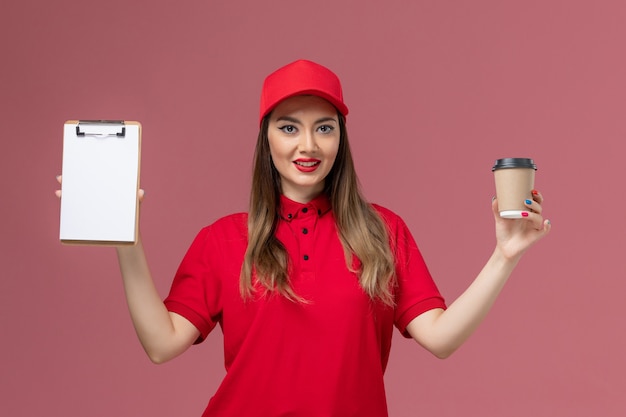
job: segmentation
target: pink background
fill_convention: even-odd
[[[165,295],[178,263],[198,229],[221,216],[246,209],[261,80],[268,72],[297,58],[310,58],[328,66],[341,76],[351,113],[347,122],[365,196],[399,213],[410,226],[445,297],[452,302],[471,281],[490,254],[494,242],[490,203],[494,190],[490,168],[496,157],[531,156],[538,163],[537,186],[546,195],[545,214],[553,221],[553,233],[527,254],[480,330],[447,361],[436,360],[412,342],[396,337],[386,378],[390,416],[625,416],[626,307],[624,158],[626,129],[626,1],[413,1],[321,0],[314,2],[274,1],[20,1],[3,2],[0,8],[0,101],[2,182],[0,264],[1,323],[0,416],[198,416],[223,375],[221,335],[215,331],[206,342],[164,366],[151,365],[137,341],[128,315],[113,249],[63,246],[58,242],[59,204],[53,193],[62,161],[62,126],[67,119],[125,119],[143,122],[142,186],[147,190],[141,222],[148,255],[158,288]]]

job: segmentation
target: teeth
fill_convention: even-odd
[[[304,167],[311,167],[317,164],[317,162],[306,162],[296,161],[296,165],[297,164]]]

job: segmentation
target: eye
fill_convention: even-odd
[[[296,127],[292,125],[287,125],[283,126],[278,128],[278,129],[287,134],[292,134],[296,132]]]
[[[322,125],[318,127],[318,131],[324,134],[329,134],[333,132],[335,128],[333,126],[327,125]]]

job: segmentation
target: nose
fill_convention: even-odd
[[[299,149],[301,152],[308,153],[313,152],[318,149],[315,133],[307,129],[301,135],[299,143]]]

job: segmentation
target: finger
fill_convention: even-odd
[[[542,205],[537,202],[533,200],[527,199],[524,202],[525,205],[533,212],[541,214],[542,212]]]
[[[536,230],[544,230],[545,226],[546,226],[546,222],[541,215],[537,213],[527,212],[522,212],[522,218],[531,223],[532,227]]]
[[[551,229],[552,225],[551,221],[549,219],[545,219],[543,223],[543,227],[544,235],[549,233]]]
[[[538,190],[534,189],[531,192],[532,198],[535,202],[536,201],[541,204],[544,200],[543,196],[542,195]]]
[[[499,213],[498,204],[496,196],[494,196],[493,195],[491,204],[493,213],[498,219],[499,217]]]
[[[56,175],[56,177],[55,177],[58,183],[61,184],[62,182],[62,175]],[[61,198],[61,190],[59,189],[60,190],[55,190],[55,195],[59,198]]]
[[[138,199],[141,203],[143,201],[145,194],[145,190],[141,189],[139,189],[138,194]]]
[[[548,234],[550,232],[552,225],[550,220],[548,219],[543,219],[543,220],[539,228],[537,229],[541,236],[539,237],[541,238]]]

